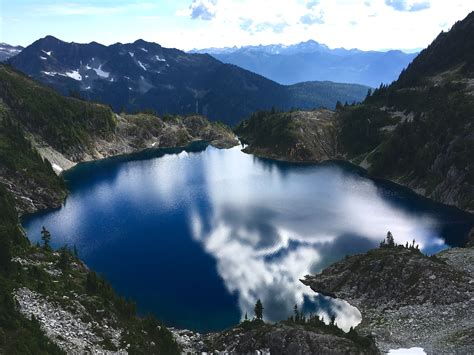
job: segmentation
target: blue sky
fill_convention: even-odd
[[[86,42],[96,41],[104,44],[131,42],[139,38],[160,43],[165,46],[183,49],[280,43],[291,44],[310,39],[335,47],[358,48],[368,50],[422,48],[429,44],[441,30],[448,30],[455,21],[463,19],[469,12],[474,10],[474,0],[254,0],[99,0],[95,1],[75,0],[64,1],[44,0],[0,0],[0,42],[27,45],[39,38],[51,34],[65,41]]]

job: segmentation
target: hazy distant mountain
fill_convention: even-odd
[[[368,88],[360,85],[337,84],[328,82],[312,83],[305,83],[293,86],[283,86],[273,81],[233,65],[225,64],[206,54],[189,54],[179,50],[164,48],[157,44],[139,40],[133,43],[125,44],[118,43],[106,46],[93,42],[88,44],[66,43],[50,35],[33,43],[16,56],[10,59],[11,65],[20,70],[65,94],[73,92],[86,98],[110,104],[116,110],[123,108],[129,111],[148,109],[152,109],[161,114],[168,113],[184,114],[197,112],[216,120],[218,119],[232,124],[247,116],[253,111],[274,107],[284,109],[295,107],[310,108],[323,106],[333,107],[337,101],[359,101],[364,98]]]
[[[24,47],[18,46],[14,46],[4,43],[0,43],[0,62],[2,62],[13,56],[18,54],[23,48]]]
[[[349,50],[342,48],[331,49],[323,44],[312,40],[293,45],[267,45],[224,48],[212,48],[190,51],[194,53],[207,53],[224,62],[234,64],[262,75],[282,84],[292,84],[303,81],[326,80],[338,82],[357,83],[377,87],[382,83],[389,83],[397,79],[401,71],[416,57],[416,53],[407,53],[397,50],[393,50],[385,52],[369,51],[363,51],[356,49]]]

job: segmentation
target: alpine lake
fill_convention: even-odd
[[[348,255],[360,253],[377,246],[390,230],[398,244],[415,241],[424,253],[431,254],[451,246],[461,246],[474,222],[474,217],[455,208],[432,202],[401,186],[388,181],[369,178],[365,171],[346,162],[334,161],[317,164],[291,164],[262,159],[241,152],[241,146],[230,149],[217,149],[199,141],[184,149],[154,149],[135,154],[80,164],[64,174],[70,193],[61,209],[45,211],[24,217],[22,223],[31,242],[41,242],[40,232],[43,225],[52,233],[52,247],[76,246],[80,256],[90,268],[106,278],[119,294],[135,301],[140,314],[152,313],[167,325],[204,332],[222,330],[238,323],[247,314],[251,319],[256,300],[260,298],[264,306],[264,318],[268,321],[279,321],[291,316],[295,303],[307,313],[318,313],[327,319],[334,314],[339,326],[346,330],[360,321],[360,312],[345,302],[318,295],[298,280],[308,274],[317,272]]]

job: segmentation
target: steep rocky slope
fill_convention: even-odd
[[[472,267],[474,260],[474,248],[457,248],[444,251],[429,258],[416,249],[398,246],[396,247],[375,249],[363,254],[351,256],[330,266],[317,275],[306,276],[302,282],[317,292],[344,299],[361,310],[363,321],[356,329],[363,334],[372,334],[375,338],[378,347],[382,350],[397,348],[422,347],[429,353],[471,353],[474,349],[474,302],[474,275]]]
[[[474,211],[474,113],[474,71],[473,67],[474,45],[472,37],[474,30],[474,12],[454,25],[450,32],[440,34],[431,45],[416,58],[400,76],[399,80],[388,86],[382,86],[358,105],[337,105],[336,113],[322,112],[325,119],[311,125],[309,120],[300,118],[316,116],[314,112],[285,113],[267,112],[254,115],[237,127],[236,131],[249,145],[245,151],[266,157],[292,161],[318,161],[335,158],[348,160],[365,168],[371,175],[390,179],[408,186],[423,195],[440,202],[453,205],[468,211]]]
[[[228,127],[218,122],[210,122],[202,116],[167,116],[160,118],[152,114],[117,115],[106,106],[61,96],[54,91],[39,84],[6,66],[0,66],[0,124],[3,128],[0,134],[0,180],[15,197],[17,201],[17,208],[22,212],[31,212],[41,209],[60,206],[66,194],[64,183],[52,173],[51,167],[58,173],[73,166],[79,162],[86,161],[135,152],[149,148],[172,147],[183,147],[196,140],[204,140],[217,147],[224,148],[239,144],[234,135]]]
[[[179,349],[171,333],[155,319],[150,317],[144,319],[136,316],[134,303],[116,295],[109,284],[86,267],[72,250],[65,247],[56,252],[52,251],[48,246],[31,246],[20,227],[14,199],[0,184],[0,354],[58,354],[86,352],[103,353],[122,350],[122,353],[179,354]]]
[[[358,107],[343,108],[340,113],[341,135],[341,146],[347,157],[363,163],[372,174],[389,178],[398,181],[435,200],[454,205],[467,210],[474,211],[474,122],[474,70],[473,66],[474,46],[474,12],[461,21],[455,24],[449,32],[440,34],[429,47],[423,50],[392,85],[379,88]]]

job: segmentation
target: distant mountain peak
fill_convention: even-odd
[[[390,83],[398,78],[399,74],[415,57],[416,53],[405,53],[398,50],[386,51],[363,51],[358,49],[332,48],[313,39],[290,45],[278,44],[236,47],[212,48],[191,51],[195,53],[207,53],[223,62],[236,65],[269,78],[281,84],[289,85],[305,81],[331,81],[362,84],[377,87],[382,83]]]
[[[15,46],[5,43],[0,43],[0,62],[3,62],[16,55],[22,51],[20,50],[24,50],[22,46]]]
[[[37,42],[48,43],[67,43],[51,35],[48,35],[44,37],[39,39]]]

